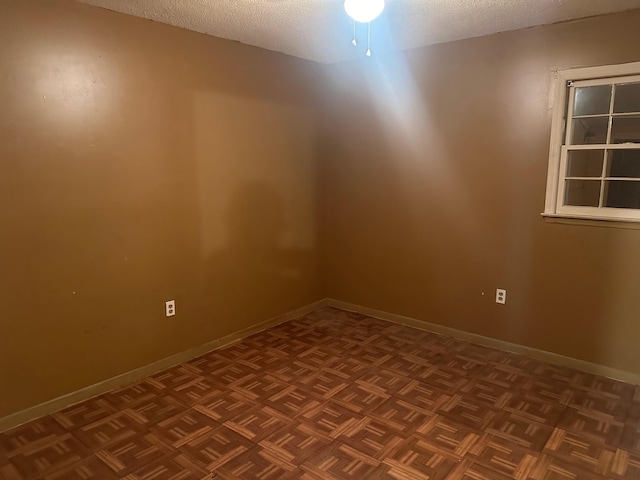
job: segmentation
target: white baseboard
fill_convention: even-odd
[[[550,352],[529,347],[444,326],[423,321],[408,317],[333,299],[326,299],[326,305],[363,314],[384,320],[449,336],[493,348],[523,355],[539,360],[558,365],[572,368],[589,373],[599,375],[633,384],[640,385],[640,374],[622,370],[573,358]]]
[[[258,332],[301,316],[327,305],[327,300],[323,299],[281,315],[277,316],[258,324],[169,357],[165,358],[153,363],[70,393],[6,416],[0,419],[0,432],[4,431],[32,420],[86,400],[109,391],[140,380],[148,376],[211,351],[227,345]]]

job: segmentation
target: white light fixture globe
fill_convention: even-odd
[[[368,23],[374,20],[383,12],[385,5],[385,0],[345,0],[344,7],[347,14],[355,21],[361,23]]]

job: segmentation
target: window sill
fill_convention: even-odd
[[[640,229],[640,219],[613,219],[598,217],[583,216],[547,213],[542,213],[541,215],[547,223],[552,223],[574,225],[629,229]]]

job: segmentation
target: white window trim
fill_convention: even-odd
[[[640,210],[626,211],[624,209],[584,207],[572,208],[569,214],[558,201],[558,191],[561,168],[561,155],[564,144],[562,136],[565,130],[563,126],[569,89],[567,86],[568,82],[573,81],[595,80],[603,78],[631,76],[640,74],[640,62],[623,64],[569,69],[556,71],[552,105],[553,111],[552,116],[549,163],[548,167],[544,217],[601,221],[605,223],[618,222],[631,222],[640,223]],[[604,209],[607,215],[602,215]]]

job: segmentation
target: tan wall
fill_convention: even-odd
[[[313,82],[319,67],[308,62],[64,0],[0,1],[0,417],[207,342],[322,298],[323,294],[319,271],[315,165],[317,140]],[[177,317],[164,318],[164,301],[177,300]]]
[[[550,132],[552,71],[563,68],[640,61],[640,10],[626,13],[446,44],[390,56],[382,56],[332,67],[327,79],[334,87],[333,113],[335,134],[324,165],[325,195],[327,286],[330,297],[630,371],[640,372],[640,231],[546,223],[540,216],[544,206]],[[495,304],[495,288],[508,289],[507,306]]]

